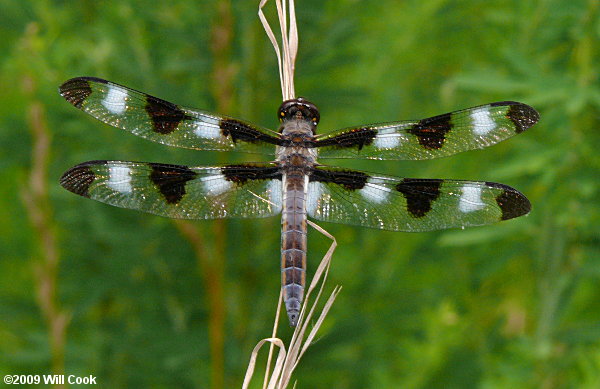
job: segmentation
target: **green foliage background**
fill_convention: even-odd
[[[536,107],[542,121],[526,133],[489,149],[438,160],[414,162],[342,162],[338,165],[400,176],[486,180],[512,185],[528,195],[534,208],[528,217],[481,228],[415,234],[397,233],[323,224],[339,241],[328,284],[344,286],[319,336],[297,370],[298,387],[371,388],[599,388],[600,382],[600,22],[599,3],[594,0],[405,1],[297,0],[300,45],[295,91],[315,102],[321,109],[320,132],[364,123],[425,117],[491,101],[518,100]],[[256,15],[258,1],[224,0],[8,1],[0,4],[0,374],[95,374],[101,387],[239,387],[254,344],[270,334],[279,288],[279,218],[194,223],[202,248],[198,251],[171,220],[111,207],[72,195],[57,185],[60,174],[76,163],[96,159],[119,159],[204,165],[227,161],[249,161],[257,157],[171,149],[102,125],[61,100],[56,87],[71,76],[92,75],[119,82],[180,104],[213,110],[275,128],[275,113],[281,99],[275,57]],[[34,198],[46,218],[40,231],[26,206],[36,137],[31,130],[46,126],[51,138],[47,168],[47,197]],[[56,296],[37,298],[45,280],[55,279],[48,263],[48,236],[57,238]],[[330,241],[311,230],[309,242],[309,275],[313,272]],[[62,312],[68,319],[63,347],[48,325],[59,325]],[[224,307],[224,317],[215,319],[211,301]],[[56,310],[47,314],[41,309],[45,301],[54,301]],[[281,337],[288,338],[291,331],[282,324]],[[232,39],[222,47],[218,38],[229,35]],[[214,283],[224,294],[210,295]]]

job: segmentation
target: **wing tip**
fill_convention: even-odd
[[[491,103],[490,106],[505,106],[509,107],[505,117],[509,118],[515,125],[515,131],[519,133],[523,132],[537,123],[540,118],[539,112],[529,105],[520,102],[512,101],[502,101],[500,102]]]
[[[90,82],[105,83],[108,81],[93,77],[77,77],[68,80],[59,86],[59,94],[72,105],[78,108],[81,108],[83,103],[89,96],[92,92]]]
[[[78,195],[89,198],[89,188],[96,178],[96,174],[92,171],[91,166],[101,164],[106,164],[108,161],[90,161],[79,164],[69,169],[60,177],[59,182],[62,187]]]
[[[529,214],[532,208],[531,203],[527,197],[519,191],[507,185],[493,182],[486,182],[485,184],[489,187],[501,190],[501,193],[496,197],[496,201],[502,213],[501,220],[508,220]]]

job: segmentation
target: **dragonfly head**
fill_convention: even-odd
[[[320,115],[318,109],[314,104],[303,98],[299,97],[300,98],[283,101],[278,111],[278,116],[281,123],[293,120],[303,120],[308,121],[312,124],[313,134],[320,119]]]

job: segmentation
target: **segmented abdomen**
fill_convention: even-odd
[[[296,326],[304,293],[307,243],[306,214],[306,193],[308,177],[300,173],[292,172],[283,176],[283,184],[282,239],[281,260],[282,286],[283,296],[291,326]]]

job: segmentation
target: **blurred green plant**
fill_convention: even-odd
[[[600,83],[600,20],[597,0],[521,2],[516,0],[468,1],[306,1],[297,2],[300,42],[295,91],[317,103],[322,113],[320,132],[362,123],[424,117],[491,101],[516,100],[535,106],[542,118],[538,126],[500,145],[440,160],[412,162],[340,162],[348,166],[400,176],[502,181],[521,190],[533,201],[533,212],[526,218],[477,229],[416,234],[404,234],[324,224],[338,241],[329,280],[344,287],[322,328],[322,337],[309,349],[294,377],[305,387],[368,388],[562,387],[595,388],[600,386],[600,190]],[[48,137],[47,182],[39,198],[60,259],[55,275],[55,318],[70,317],[62,353],[66,374],[93,374],[106,387],[239,387],[254,343],[269,334],[279,289],[279,219],[192,223],[183,227],[165,219],[88,202],[61,189],[56,180],[66,168],[89,159],[123,159],[202,165],[255,158],[171,149],[147,142],[91,120],[62,101],[55,90],[61,82],[73,76],[94,75],[125,84],[181,104],[217,111],[273,127],[280,96],[275,57],[256,16],[257,3],[245,1],[170,1],[126,0],[115,2],[30,0],[0,3],[0,177],[0,374],[48,374],[57,368],[52,328],[36,290],[43,286],[38,270],[49,252],[24,198],[35,195],[29,177],[37,172],[31,108],[38,105]],[[326,238],[310,234],[309,274],[330,244]],[[214,277],[221,277],[222,295],[207,292]],[[213,316],[217,306],[223,309],[221,318]]]

